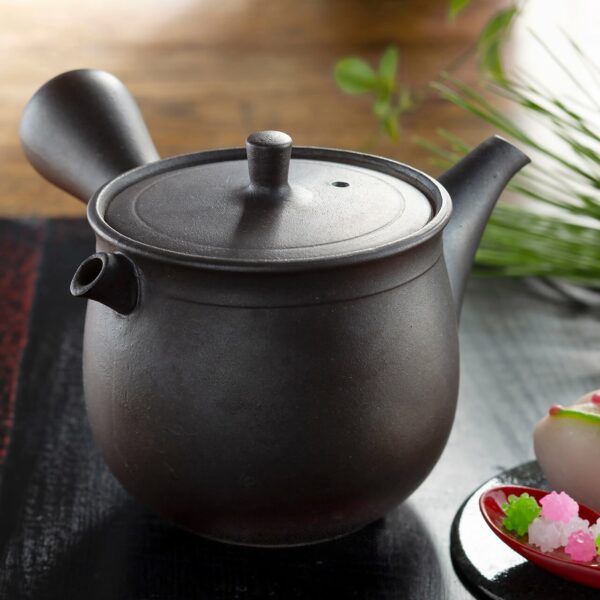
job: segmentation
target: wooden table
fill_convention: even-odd
[[[92,66],[114,72],[130,87],[143,109],[159,150],[165,156],[223,146],[240,146],[250,131],[276,127],[288,131],[297,143],[357,149],[369,144],[376,129],[368,98],[343,96],[332,80],[332,66],[341,56],[358,55],[375,61],[390,43],[401,48],[401,81],[421,88],[472,45],[486,20],[509,0],[475,0],[454,23],[447,22],[447,0],[106,0],[97,3],[76,0],[3,0],[0,7],[0,215],[82,216],[85,208],[38,178],[21,155],[18,138],[18,122],[23,106],[36,89],[49,78],[68,69]],[[526,62],[542,80],[545,74],[528,30],[531,26],[555,46],[560,43],[560,26],[565,28],[596,55],[600,45],[595,26],[600,16],[600,5],[586,0],[528,0],[512,43],[506,52],[508,61]],[[474,144],[492,132],[489,127],[431,94],[418,110],[402,119],[404,132],[398,144],[384,140],[369,149],[432,171],[427,154],[414,143],[415,135],[435,140],[435,129],[445,126]],[[472,60],[458,74],[472,81],[476,73]],[[552,87],[559,85],[555,73],[548,76]]]

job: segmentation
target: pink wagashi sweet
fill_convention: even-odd
[[[580,531],[589,531],[589,527],[590,525],[589,521],[578,516],[571,519],[568,523],[556,522],[559,528],[561,537],[561,545],[566,546],[569,538],[571,534]]]
[[[568,542],[565,548],[566,553],[570,555],[571,559],[578,562],[588,562],[594,559],[597,555],[597,548],[594,539],[590,533],[585,531],[578,531],[573,533],[569,537]]]
[[[553,521],[568,523],[572,518],[577,516],[579,511],[579,504],[563,491],[559,493],[554,491],[541,499],[540,503],[542,507],[541,516]]]

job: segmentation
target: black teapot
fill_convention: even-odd
[[[376,520],[405,499],[427,476],[442,452],[454,420],[458,384],[457,320],[467,276],[488,215],[509,179],[528,162],[527,156],[498,136],[485,141],[437,181],[408,165],[360,153],[314,147],[293,147],[288,135],[270,130],[251,134],[244,148],[214,150],[160,160],[133,99],[116,77],[98,70],[78,70],[61,74],[43,86],[26,106],[21,125],[22,144],[31,163],[45,178],[88,203],[88,220],[97,237],[97,252],[80,265],[71,283],[71,293],[88,299],[83,354],[84,392],[93,433],[113,474],[135,498],[179,525],[198,534],[233,543],[272,546],[305,544],[338,537]]]

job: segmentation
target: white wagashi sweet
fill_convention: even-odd
[[[536,426],[534,433],[534,450],[541,468],[552,489],[563,490],[580,502],[600,512],[600,389],[581,397],[574,406],[566,407],[556,405],[551,407],[548,414]]]

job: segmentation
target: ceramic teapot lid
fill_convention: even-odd
[[[416,243],[444,206],[438,185],[426,175],[397,162],[358,153],[316,148],[292,148],[292,138],[281,132],[266,131],[251,134],[245,148],[196,153],[164,160],[130,171],[102,188],[90,204],[90,221],[104,238],[108,230],[116,243],[172,260],[233,268],[275,269],[315,265],[324,266],[389,254]]]

